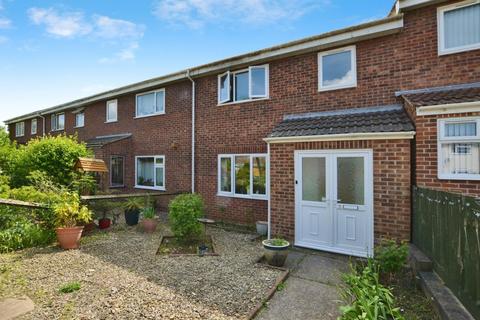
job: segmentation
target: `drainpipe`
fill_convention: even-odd
[[[186,73],[187,78],[191,81],[192,85],[192,117],[191,122],[192,120],[192,126],[191,131],[192,129],[191,140],[191,152],[192,156],[191,165],[191,173],[192,171],[191,180],[191,192],[194,193],[195,191],[195,81],[191,78],[190,74],[190,70],[187,70],[187,75]]]
[[[40,114],[42,113],[38,113],[38,117],[42,118],[42,136],[45,136],[45,129],[46,121],[45,117]]]
[[[267,175],[267,192],[268,220],[268,234],[267,232],[268,239],[271,239],[271,205],[270,186],[270,177],[271,173],[270,170],[270,143],[267,143],[267,169],[266,167]]]

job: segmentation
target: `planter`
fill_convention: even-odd
[[[256,230],[259,235],[266,236],[268,231],[268,222],[266,221],[257,221],[256,224]]]
[[[103,219],[99,219],[99,228],[101,229],[105,229],[109,228],[111,224],[111,220],[108,218],[101,218]]]
[[[125,220],[127,225],[132,226],[137,225],[139,221],[140,210],[138,209],[134,209],[136,210],[125,210]]]
[[[156,219],[143,219],[142,222],[143,227],[145,232],[147,233],[151,233],[155,232],[158,222]]]
[[[268,264],[278,267],[282,267],[283,266],[288,255],[290,243],[287,241],[283,240],[283,244],[279,245],[275,243],[279,239],[272,239],[268,240],[264,240],[262,243],[264,247],[265,254],[265,258]]]
[[[77,227],[65,228],[58,228],[56,229],[57,239],[62,249],[75,249],[79,247],[79,241],[81,237],[84,226],[77,226]]]

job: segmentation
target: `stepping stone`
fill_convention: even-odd
[[[0,320],[7,320],[14,319],[17,317],[34,310],[34,305],[33,301],[29,298],[25,296],[21,298],[8,298],[0,302],[0,310],[2,311],[0,314]]]

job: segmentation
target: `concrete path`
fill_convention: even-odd
[[[294,249],[290,253],[285,266],[290,269],[290,276],[286,281],[283,290],[277,291],[266,307],[260,313],[256,319],[261,320],[272,320],[319,319],[323,320],[336,319],[339,315],[339,307],[342,303],[339,295],[338,286],[341,282],[340,276],[342,272],[348,271],[349,258],[337,255],[300,249]]]

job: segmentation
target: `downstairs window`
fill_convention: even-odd
[[[165,156],[136,156],[136,188],[146,189],[161,190],[165,190]]]

